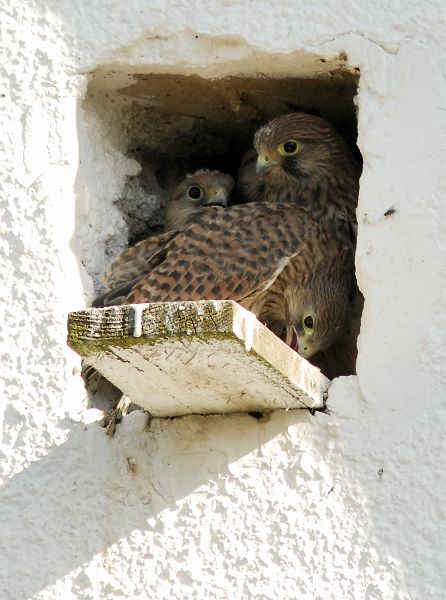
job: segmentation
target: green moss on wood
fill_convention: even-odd
[[[206,337],[209,331],[212,336],[218,332],[222,333],[231,328],[234,308],[232,303],[226,303],[216,308],[212,302],[200,303],[167,304],[154,304],[144,309],[141,316],[130,306],[106,309],[94,309],[70,313],[68,319],[68,344],[79,351],[83,347],[92,347],[92,343],[99,349],[106,347],[110,341],[120,341],[120,345],[125,346],[130,341],[130,346],[137,338],[133,338],[135,327],[135,318],[142,319],[142,335],[147,343],[148,338],[155,342],[161,338],[194,334],[200,338]]]

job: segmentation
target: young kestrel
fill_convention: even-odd
[[[267,201],[295,203],[310,209],[316,217],[338,217],[339,211],[346,215],[349,221],[354,225],[358,191],[359,169],[347,145],[331,124],[322,118],[304,113],[295,112],[276,117],[257,131],[254,137],[254,149],[250,150],[242,159],[238,174],[237,187],[238,195],[243,202]]]
[[[346,325],[352,317],[352,304],[355,292],[354,246],[349,238],[348,223],[335,219],[318,220],[315,234],[304,246],[301,252],[291,259],[287,267],[264,294],[257,298],[255,310],[259,314],[259,318],[279,334],[285,329],[287,343],[304,357],[308,358],[331,347],[346,330]]]
[[[168,231],[180,229],[204,207],[214,206],[219,207],[227,207],[229,202],[229,197],[234,186],[235,182],[231,175],[215,170],[200,169],[190,175],[187,175],[176,187],[170,199],[166,208],[166,216],[164,230]]]
[[[103,282],[105,287],[112,292],[107,292],[94,300],[93,306],[103,306],[113,304],[120,304],[136,282],[153,267],[151,256],[155,256],[172,237],[174,233],[184,227],[189,221],[193,221],[203,208],[208,207],[224,208],[228,205],[230,195],[235,183],[230,175],[214,170],[201,169],[185,177],[176,187],[166,207],[165,233],[153,236],[128,249],[111,262],[105,274]]]
[[[159,260],[164,248],[189,221],[193,222],[195,218],[205,207],[209,210],[226,207],[235,182],[231,176],[215,170],[201,169],[186,177],[176,186],[166,208],[165,233],[153,236],[128,249],[112,261],[106,272],[103,282],[108,291],[93,300],[92,307],[99,307],[122,304],[129,293],[141,278],[148,273]],[[81,372],[87,386],[93,378],[97,376],[97,371],[85,364]]]

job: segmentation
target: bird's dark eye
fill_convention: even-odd
[[[290,139],[280,144],[278,149],[280,154],[284,156],[291,156],[297,153],[300,149],[300,144],[296,141],[292,139]]]
[[[314,321],[312,316],[310,315],[306,315],[308,316],[304,317],[303,324],[304,324],[304,328],[311,330],[314,328]]]
[[[196,186],[191,186],[188,191],[188,194],[189,198],[196,200],[200,199],[202,195],[202,191],[200,187]]]
[[[297,148],[297,146],[296,142],[292,141],[289,141],[284,144],[284,150],[287,154],[291,154],[295,152]]]

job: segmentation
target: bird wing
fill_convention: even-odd
[[[103,282],[106,288],[109,290],[120,287],[142,277],[150,271],[162,258],[161,254],[166,246],[178,233],[178,231],[170,231],[149,237],[126,250],[113,260],[107,269]]]
[[[255,203],[235,206],[221,211],[204,210],[197,220],[166,242],[158,255],[163,257],[136,284],[126,298],[125,303],[157,302],[208,299],[231,299],[239,301],[266,290],[285,267],[289,260],[301,250],[305,241],[314,233],[315,225],[313,218],[307,210],[293,205],[268,203]]]

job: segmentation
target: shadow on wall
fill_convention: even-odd
[[[157,419],[146,429],[147,416],[143,413],[133,413],[125,419],[113,438],[107,437],[97,424],[74,426],[66,441],[10,480],[0,491],[0,505],[10,507],[8,521],[3,523],[0,544],[2,556],[9,556],[9,570],[1,574],[0,597],[30,598],[70,572],[89,563],[96,554],[105,552],[108,547],[129,535],[134,530],[141,530],[146,535],[161,529],[157,518],[164,509],[175,510],[176,503],[203,486],[209,487],[204,493],[205,503],[211,503],[219,495],[225,495],[225,482],[232,478],[231,503],[238,497],[236,489],[244,481],[231,473],[231,464],[255,450],[262,457],[262,446],[279,434],[284,434],[289,426],[314,420],[307,411],[290,411],[281,418],[257,420],[248,416],[187,417],[173,421]],[[182,525],[194,528],[186,518]],[[215,493],[208,491],[213,481]]]

